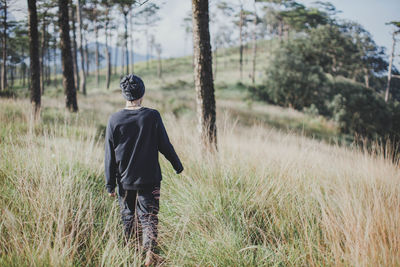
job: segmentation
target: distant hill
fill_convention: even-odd
[[[122,66],[123,64],[122,58],[124,50],[122,46],[120,47],[116,47],[112,46],[110,47],[111,57],[111,62],[112,66]],[[94,71],[95,65],[95,43],[93,42],[88,44],[88,47],[91,59],[90,62],[90,69]],[[102,68],[106,67],[105,48],[105,44],[101,43],[99,43],[100,63],[100,68]],[[134,54],[134,63],[139,62],[146,61],[146,55],[135,53]],[[151,59],[155,58],[155,56],[151,55],[148,57]],[[129,50],[130,55],[131,54],[132,50]],[[132,63],[130,57],[130,64]],[[79,58],[79,53],[78,56]]]

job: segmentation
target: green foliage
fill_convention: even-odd
[[[392,114],[390,106],[386,104],[382,97],[376,94],[373,90],[360,85],[348,82],[335,82],[331,85],[334,96],[329,106],[332,112],[333,119],[338,122],[341,132],[354,135],[355,134],[375,139],[389,135],[392,125]]]
[[[13,91],[9,89],[5,89],[7,90],[0,91],[0,97],[9,98],[13,98],[17,97],[17,94]]]
[[[309,8],[300,3],[294,2],[289,2],[285,5],[289,8],[284,10],[279,13],[285,23],[290,26],[290,28],[294,30],[299,31],[305,30],[317,27],[319,25],[324,25],[330,22],[330,18],[326,13],[321,11],[317,8]]]
[[[400,143],[400,102],[394,102],[391,108],[392,108],[392,125],[390,133],[394,142]]]
[[[319,115],[319,111],[317,107],[316,108],[315,104],[312,104],[308,107],[303,108],[303,112],[306,114],[310,115],[311,116],[315,116]]]
[[[260,98],[267,101],[287,107],[292,107],[300,110],[304,107],[307,107],[314,103],[315,105],[325,95],[324,86],[326,78],[321,67],[310,62],[307,57],[310,50],[312,50],[311,44],[308,39],[302,38],[291,41],[276,50],[271,64],[266,69],[266,80],[264,86],[254,87],[249,90],[254,93]]]
[[[400,21],[392,21],[388,23],[385,24],[393,25],[396,26],[398,31],[400,31]]]
[[[337,26],[327,25],[316,28],[310,31],[307,40],[310,44],[308,48],[303,51],[308,62],[311,64],[317,65],[321,67],[325,73],[328,73],[334,76],[341,75],[345,77],[348,77],[352,75],[352,71],[356,68],[354,65],[356,61],[354,58],[357,52],[357,48],[350,37],[345,35]]]
[[[373,139],[395,138],[395,118],[397,110],[392,104],[387,104],[375,89],[362,86],[359,82],[365,82],[369,81],[378,88],[384,88],[385,79],[376,76],[386,70],[387,66],[382,48],[377,46],[369,33],[358,24],[345,22],[341,24],[328,24],[315,27],[295,38],[290,39],[274,50],[272,60],[266,69],[266,79],[262,85],[250,87],[249,90],[251,94],[265,101],[287,107],[292,107],[314,116],[320,114],[336,121],[342,134],[353,136],[357,135]],[[393,92],[394,100],[397,96],[396,88]],[[348,78],[337,81],[340,76]],[[350,79],[356,82],[349,82]],[[333,79],[333,83],[328,81]]]

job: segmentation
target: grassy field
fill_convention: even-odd
[[[227,52],[219,61],[216,83],[219,154],[202,156],[196,126],[194,92],[191,71],[190,58],[170,59],[164,61],[164,80],[155,79],[156,63],[152,61],[150,70],[146,70],[144,62],[135,66],[137,73],[142,76],[147,86],[147,90],[144,106],[160,109],[171,140],[186,169],[181,175],[176,175],[169,163],[160,155],[163,174],[159,231],[159,240],[163,266],[400,266],[400,166],[385,158],[379,145],[371,155],[354,146],[339,146],[336,125],[322,118],[249,100],[243,86],[237,81],[238,73],[232,63],[224,67],[224,60],[234,62],[236,54]],[[105,125],[110,114],[123,107],[123,101],[117,89],[119,77],[115,76],[110,91],[93,86],[93,76],[89,81],[88,96],[79,95],[79,114],[70,114],[64,108],[64,99],[60,88],[51,87],[45,90],[41,121],[35,125],[30,121],[30,101],[22,97],[15,99],[0,99],[0,209],[0,266],[140,266],[142,259],[132,246],[124,246],[121,240],[122,234],[117,201],[107,197],[104,187],[103,166],[103,143]],[[259,59],[267,61],[268,55],[266,46]],[[266,62],[259,63],[259,73]],[[249,61],[244,70],[251,69]],[[243,82],[250,83],[247,77]]]

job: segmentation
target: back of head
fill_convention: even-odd
[[[145,87],[143,82],[141,78],[133,74],[128,74],[121,79],[120,84],[120,89],[121,87],[123,97],[128,101],[134,101],[141,98],[144,95],[145,91]]]

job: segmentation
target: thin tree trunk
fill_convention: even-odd
[[[82,89],[82,93],[86,96],[86,80],[84,51],[83,46],[82,24],[81,13],[81,5],[80,0],[78,0],[76,5],[76,9],[78,28],[79,45],[80,61],[81,65],[80,76],[80,88]]]
[[[30,100],[33,105],[33,116],[36,121],[39,118],[40,114],[41,101],[40,82],[40,76],[39,53],[39,40],[37,15],[36,4],[36,0],[28,0],[29,39],[30,65]]]
[[[115,56],[114,65],[113,72],[114,70],[113,74],[115,75],[117,70],[118,62],[118,50],[119,52],[118,42],[115,45]],[[117,39],[118,40],[118,36]]]
[[[253,51],[252,70],[252,84],[255,84],[255,78],[256,66],[257,48],[257,22],[256,5],[254,0],[254,21],[253,40]]]
[[[68,4],[69,0],[58,0],[59,8],[60,39],[60,44],[62,56],[63,85],[66,97],[66,107],[69,111],[74,112],[78,112],[78,107],[76,91],[74,79],[73,64],[71,49],[71,42],[69,34],[70,30],[69,27]]]
[[[15,66],[11,65],[10,68],[10,76],[11,88],[15,87],[14,86],[14,76]]]
[[[27,68],[25,63],[23,63],[22,67],[21,65],[22,71],[22,86],[25,87],[26,83],[26,68]]]
[[[285,24],[284,27],[284,34],[285,40],[289,40],[289,30],[290,30],[288,25]]]
[[[98,33],[98,27],[97,20],[94,21],[95,27],[95,52],[96,70],[96,86],[98,89],[99,85],[99,69],[100,65],[99,60],[99,50]]]
[[[390,85],[392,73],[392,68],[395,51],[396,38],[395,40],[395,38],[396,32],[393,32],[392,37],[393,35],[392,48],[392,52],[390,56],[389,65],[388,74],[388,78],[385,95],[385,102],[388,102],[389,97]]]
[[[26,85],[26,81],[27,71],[27,67],[25,64],[23,70],[23,75],[22,86],[25,87]]]
[[[368,68],[364,68],[364,77],[365,85],[368,89],[369,87],[369,72]]]
[[[162,77],[162,68],[161,53],[161,44],[158,44],[159,47],[156,48],[158,57],[158,69],[157,67],[158,78],[161,79]]]
[[[224,66],[226,69],[228,61],[227,57],[228,53],[227,55],[227,49],[225,46],[224,51]]]
[[[46,45],[47,59],[46,76],[46,85],[49,86],[50,84],[50,75],[51,71],[50,64],[50,37],[47,33],[46,38]]]
[[[21,69],[22,81],[22,86],[25,87],[26,70],[26,66],[24,60],[21,65]],[[21,49],[22,57],[23,58],[25,58],[25,53],[24,46],[22,46],[22,51]]]
[[[125,68],[125,57],[126,51],[125,47],[123,47],[121,57],[121,61],[122,63],[121,68],[121,72],[123,72]]]
[[[216,111],[215,104],[214,89],[212,67],[212,55],[210,42],[208,0],[192,0],[192,11],[193,33],[194,61],[195,64],[194,71],[198,117],[201,139],[203,144],[203,148],[209,151],[214,151],[217,147]]]
[[[241,6],[240,14],[239,25],[239,53],[240,59],[239,57],[240,71],[240,80],[242,80],[243,72],[243,42],[242,38],[243,32],[243,7]]]
[[[79,87],[80,83],[79,78],[79,69],[77,59],[77,55],[78,51],[77,47],[76,36],[75,16],[75,10],[72,6],[71,10],[71,14],[72,18],[71,17],[72,26],[73,42],[72,40],[73,65],[74,75],[75,87],[78,92],[80,88]]]
[[[124,36],[125,54],[126,64],[126,74],[129,74],[129,60],[128,43],[128,21],[127,17],[128,13],[125,13],[124,16],[125,33]]]
[[[54,44],[53,55],[53,61],[54,77],[54,85],[57,89],[58,86],[57,73],[57,53],[56,44]]]
[[[146,11],[145,17],[146,15],[145,20],[145,27],[146,27],[145,31],[146,47],[146,69],[148,70],[150,66],[149,62],[150,58],[149,51],[149,42],[148,25],[148,16]]]
[[[86,37],[84,38],[85,42],[84,57],[86,68],[86,75],[88,78],[90,70],[89,58],[88,43]]]
[[[218,62],[218,50],[216,45],[214,52],[214,57],[215,61],[214,66],[214,74],[213,79],[216,80],[217,78]]]
[[[109,47],[109,20],[108,11],[107,9],[107,14],[105,26],[105,32],[106,42],[105,51],[107,64],[106,83],[106,87],[108,90],[110,85],[111,67],[111,61]]]
[[[2,61],[3,59],[2,66],[2,72],[1,76],[2,80],[1,84],[2,90],[6,90],[7,88],[7,64],[6,66],[7,60],[7,27],[8,29],[7,20],[7,12],[8,10],[7,1],[8,0],[4,1],[3,12],[4,17],[3,18],[3,46]]]
[[[44,91],[44,62],[45,46],[45,42],[46,24],[46,16],[47,18],[46,11],[43,15],[42,28],[41,44],[40,61],[40,72],[41,74],[40,83],[41,92],[43,95]]]
[[[0,67],[0,91],[3,91],[2,84],[2,64]],[[1,48],[3,52],[4,47],[3,49],[3,38],[0,38]]]
[[[134,33],[133,28],[133,13],[130,17],[130,39],[131,43],[130,47],[131,57],[132,73],[134,73],[134,46],[133,31]]]

